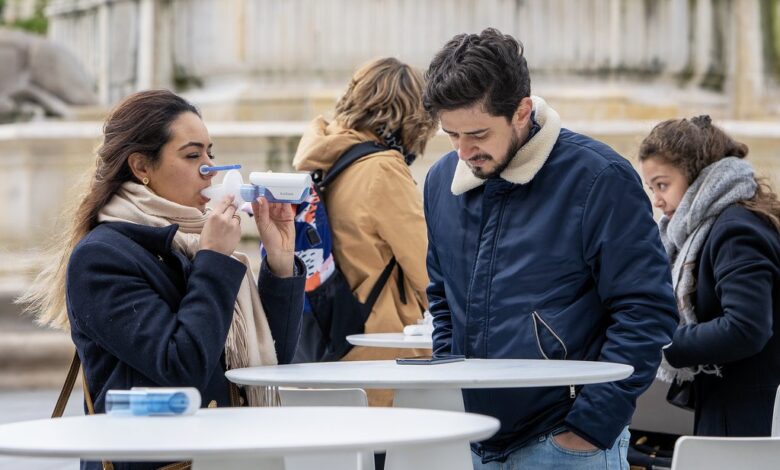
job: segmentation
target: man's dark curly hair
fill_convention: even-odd
[[[441,111],[469,107],[481,102],[488,113],[495,116],[504,116],[509,122],[523,98],[530,96],[530,78],[522,44],[511,36],[489,27],[479,34],[460,34],[451,39],[433,59],[426,74],[426,87],[423,100],[426,110],[436,117]]]

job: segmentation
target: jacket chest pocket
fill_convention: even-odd
[[[530,313],[532,323],[532,327],[535,338],[537,349],[543,359],[555,359],[560,360],[567,359],[568,355],[568,349],[563,339],[547,321],[535,310]]]

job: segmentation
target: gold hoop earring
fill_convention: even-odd
[[[144,177],[142,180],[142,182],[144,185],[148,185],[149,183],[149,179],[148,177]]]

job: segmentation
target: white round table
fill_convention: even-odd
[[[233,382],[246,385],[263,385],[320,388],[385,388],[396,389],[394,406],[463,411],[462,388],[505,388],[577,385],[606,382],[624,379],[633,374],[633,366],[606,362],[546,360],[502,359],[468,359],[459,362],[430,365],[399,365],[392,361],[349,361],[293,364],[235,369],[226,372],[226,377]]]
[[[472,469],[467,442],[486,439],[499,429],[499,421],[493,418],[474,414],[412,409],[352,407],[278,407],[274,408],[237,408],[201,409],[194,416],[174,417],[118,417],[106,415],[83,416],[20,422],[0,425],[0,454],[42,457],[72,457],[89,460],[134,461],[172,461],[192,459],[195,470],[235,470],[248,468],[281,470],[285,468],[285,457],[327,455],[320,469],[336,470],[324,463],[337,454],[343,454],[354,462],[358,451],[388,450],[387,468],[392,470],[411,469]]]
[[[367,334],[358,334],[347,336],[346,339],[351,345],[386,348],[407,348],[432,349],[432,340],[431,335],[406,335],[403,333],[369,333]]]

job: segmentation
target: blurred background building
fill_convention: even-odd
[[[62,208],[63,196],[91,163],[105,111],[122,97],[141,88],[166,87],[182,93],[199,106],[214,137],[220,160],[286,170],[305,122],[318,114],[328,114],[354,69],[371,58],[393,55],[424,70],[434,53],[455,34],[494,26],[523,40],[532,74],[532,90],[558,110],[567,126],[607,141],[626,157],[633,160],[638,140],[660,119],[706,113],[751,147],[754,163],[777,182],[773,156],[780,107],[780,0],[149,0],[1,0],[5,23],[41,32],[62,51],[48,70],[31,69],[35,85],[59,97],[65,106],[38,106],[44,109],[16,115],[36,120],[0,127],[1,175],[6,183],[0,191],[0,244],[14,249],[36,246],[49,235]],[[415,172],[421,178],[432,162],[449,148],[445,138],[438,137]],[[82,70],[76,71],[65,57],[70,55]]]
[[[0,207],[0,389],[58,386],[72,351],[67,335],[42,331],[19,317],[19,308],[10,302],[30,281],[45,260],[39,255],[46,241],[62,232],[65,205],[94,163],[94,149],[99,143],[101,122],[110,106],[127,94],[140,89],[163,87],[181,92],[201,108],[220,162],[243,164],[245,169],[287,170],[306,122],[318,114],[328,115],[355,68],[374,57],[395,56],[424,70],[436,51],[455,34],[496,27],[523,40],[532,74],[532,92],[544,97],[561,114],[565,126],[603,140],[633,162],[640,141],[659,120],[706,113],[751,149],[749,159],[780,189],[780,0],[0,0],[0,120]],[[424,158],[412,167],[419,183],[432,163],[451,148],[446,138],[439,134],[429,146]],[[31,85],[24,93],[2,83],[16,84],[12,63]],[[44,54],[48,46],[62,52]]]

